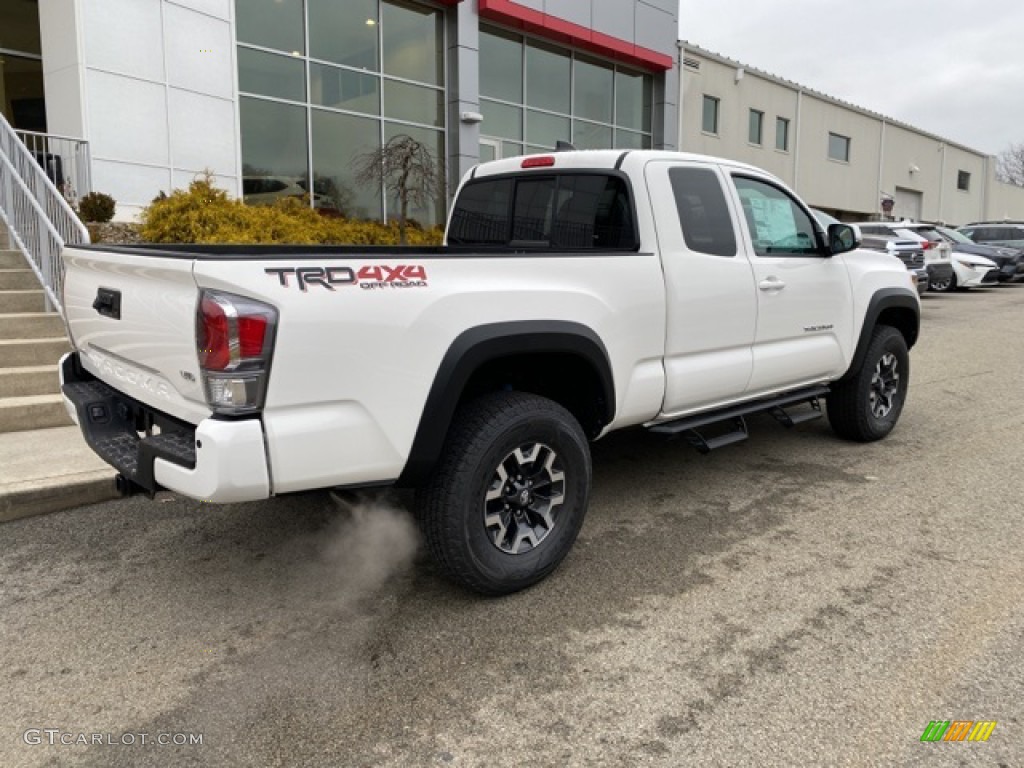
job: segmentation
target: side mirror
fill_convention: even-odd
[[[828,228],[828,251],[829,255],[835,255],[851,251],[859,247],[862,242],[862,238],[860,230],[856,225],[836,224],[831,224]]]

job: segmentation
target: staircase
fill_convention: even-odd
[[[46,312],[46,296],[35,274],[28,266],[22,253],[13,248],[6,226],[0,221],[0,433],[64,426],[72,424],[63,405],[58,386],[57,363],[61,355],[70,350],[61,316],[54,312]]]
[[[63,273],[61,252],[64,244],[88,242],[87,231],[4,118],[0,114],[0,522],[60,510],[114,497],[113,471],[88,448],[78,428],[72,424],[59,393],[58,360],[72,348],[65,333],[60,304]]]

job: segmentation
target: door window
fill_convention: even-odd
[[[706,168],[680,167],[670,169],[669,174],[683,235],[687,248],[696,252],[732,258],[737,252],[734,229],[720,181],[713,171]]]
[[[809,214],[781,189],[759,180],[735,175],[734,181],[737,188],[755,252],[759,256],[798,256],[821,255],[815,227]]]

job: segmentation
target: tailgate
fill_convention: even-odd
[[[195,339],[197,288],[193,275],[193,260],[187,256],[143,255],[92,248],[69,247],[63,252],[66,269],[64,302],[68,325],[84,369],[121,392],[160,411],[195,424],[210,415],[202,389]]]

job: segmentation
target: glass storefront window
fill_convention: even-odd
[[[498,32],[481,30],[479,58],[480,66],[480,86],[481,94],[500,100],[523,103],[523,44],[517,36]]]
[[[568,142],[571,138],[571,127],[570,118],[536,111],[528,109],[526,125],[526,139],[533,145],[554,148],[559,140]]]
[[[38,3],[24,0],[4,0],[0,5],[0,48],[31,54],[41,55],[41,48]]]
[[[483,116],[482,132],[487,135],[505,139],[523,139],[523,124],[522,109],[499,103],[481,99],[481,112]]]
[[[427,146],[435,158],[444,157],[444,135],[442,131],[396,124],[384,123],[384,143],[398,135],[407,135]],[[445,179],[439,167],[438,185],[438,193],[435,199],[425,207],[410,207],[409,217],[424,225],[430,226],[443,220],[445,208]],[[400,207],[397,197],[389,194],[387,203],[390,216],[397,217]]]
[[[290,105],[248,97],[240,97],[240,112],[243,167],[243,190],[245,202],[255,204],[270,204],[283,197],[303,197],[308,186],[307,110],[302,106]]]
[[[46,120],[42,64],[41,60],[5,54],[0,54],[0,110],[15,129],[46,133]]]
[[[571,88],[571,58],[566,51],[531,41],[526,48],[526,71],[527,75],[526,102],[529,106],[555,112],[566,112]]]
[[[558,140],[569,140],[579,148],[648,148],[652,147],[653,79],[651,75],[625,69],[618,65],[509,32],[486,28],[481,30],[481,111],[485,117],[480,131],[484,140],[517,140],[502,147],[503,158],[518,146],[518,140],[525,139],[527,152],[545,152],[553,148]],[[525,91],[520,81],[525,77]]]
[[[310,62],[310,99],[313,104],[328,107],[378,116],[380,113],[380,81],[378,77],[347,69]]]
[[[575,71],[574,116],[606,123],[612,123],[613,73],[611,67],[577,56]]]
[[[305,67],[302,59],[284,55],[272,54],[243,47],[238,48],[239,90],[244,92],[297,101],[305,101]]]
[[[310,57],[368,71],[379,71],[379,17],[377,0],[308,0]]]
[[[612,147],[612,130],[611,126],[576,120],[573,124],[573,144],[578,149],[604,149]]]
[[[382,202],[379,193],[369,185],[360,185],[355,181],[353,167],[357,158],[380,147],[380,124],[378,120],[313,109],[312,114],[312,136],[315,206],[322,209],[336,211],[349,218],[378,219],[382,218]]]
[[[433,88],[418,86],[391,80],[384,80],[383,111],[385,117],[443,127],[444,123],[444,104],[443,91]]]
[[[235,0],[235,11],[238,42],[246,43],[288,52],[301,54],[305,52],[303,24],[303,0]]]
[[[394,200],[387,200],[382,192],[354,182],[353,162],[399,131],[422,138],[440,169],[445,161],[444,12],[428,5],[399,0],[236,0],[239,87],[245,94],[240,103],[244,196],[248,202],[269,203],[278,198],[311,192],[311,206],[357,218],[394,218]],[[441,224],[445,211],[445,189],[442,177],[438,200],[413,215],[425,225]],[[522,116],[515,138],[522,139]],[[270,99],[297,102],[290,106]]]
[[[653,101],[652,95],[653,85],[651,76],[632,73],[618,70],[615,77],[616,124],[622,127],[650,132]]]
[[[443,33],[441,16],[435,11],[427,7],[395,2],[387,2],[382,6],[383,72],[388,75],[438,85],[443,84]]]

